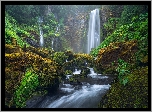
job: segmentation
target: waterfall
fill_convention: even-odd
[[[39,17],[39,21],[38,19],[39,24],[40,36],[40,46],[43,46],[44,41],[43,38],[43,32],[41,26],[42,21],[43,22],[42,18]]]
[[[89,54],[92,48],[97,48],[95,47],[99,46],[100,42],[100,20],[99,13],[99,9],[94,9],[96,10],[91,11],[90,15],[89,24],[89,28],[87,38],[87,43],[88,41],[87,46],[87,53]]]
[[[44,43],[43,38],[43,32],[41,26],[40,28],[40,46],[43,46],[43,41]]]
[[[53,40],[55,39],[52,39],[52,51],[53,49]]]

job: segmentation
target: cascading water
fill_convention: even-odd
[[[43,41],[44,43],[43,38],[43,32],[41,28],[40,29],[40,46],[43,46]]]
[[[108,84],[111,83],[113,79],[113,77],[109,76],[104,76],[100,74],[96,74],[93,69],[94,68],[89,68],[90,70],[90,74],[88,74],[88,78],[85,80],[81,81],[81,84],[69,83],[67,80],[72,77],[72,74],[66,75],[66,79],[59,85],[58,93],[52,96],[47,96],[43,98],[43,100],[37,98],[39,103],[35,104],[32,103],[37,100],[36,99],[36,98],[30,101],[28,101],[27,106],[27,108],[97,108],[102,96],[108,91],[111,85]],[[80,70],[74,69],[76,70],[72,73],[75,74],[80,74],[81,70]]]
[[[41,26],[42,21],[43,22],[42,18],[39,18],[38,23],[39,21],[39,25],[40,35],[40,46],[43,46],[44,41],[43,38],[43,32]]]
[[[99,9],[94,9],[96,10],[91,11],[90,15],[89,26],[88,34],[88,38],[87,43],[88,41],[87,46],[87,53],[89,54],[92,48],[97,48],[95,47],[99,46],[100,42],[100,20],[99,13]]]

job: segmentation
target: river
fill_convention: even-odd
[[[111,85],[109,84],[113,81],[114,77],[109,75],[105,76],[100,74],[96,74],[93,69],[94,68],[90,68],[90,74],[88,74],[88,76],[87,80],[84,80],[80,82],[83,84],[78,84],[74,85],[67,83],[64,81],[60,84],[58,93],[56,95],[50,96],[46,96],[42,98],[37,98],[38,100],[34,102],[34,100],[29,101],[27,104],[27,108],[97,108],[102,96],[108,91]],[[77,70],[72,74],[80,74],[81,70]],[[67,75],[67,80],[70,76],[72,75]],[[30,103],[33,102],[33,104]]]

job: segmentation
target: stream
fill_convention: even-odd
[[[109,75],[105,76],[100,74],[96,74],[93,69],[94,68],[89,68],[91,72],[88,74],[88,78],[84,79],[86,80],[81,80],[81,84],[71,84],[65,81],[62,82],[59,87],[59,91],[56,95],[50,96],[45,96],[42,98],[38,98],[32,99],[27,102],[27,108],[97,108],[102,96],[108,91],[111,85],[109,84],[113,81],[114,77]],[[74,74],[80,74],[81,70],[75,70],[76,71],[72,73]],[[70,76],[72,75],[67,75],[67,80]]]

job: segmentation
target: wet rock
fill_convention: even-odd
[[[73,85],[82,85],[82,83],[78,80],[77,79],[74,81],[70,81],[70,84]]]

